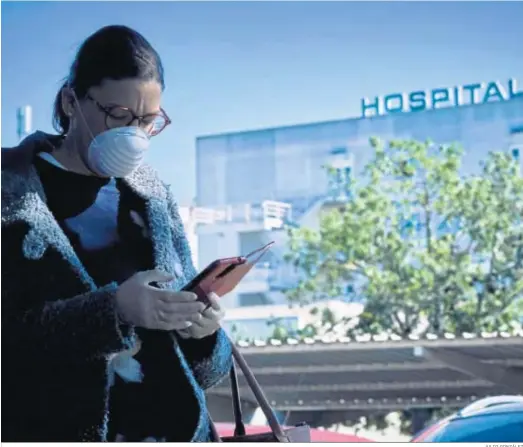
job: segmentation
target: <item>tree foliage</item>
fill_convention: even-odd
[[[349,199],[325,205],[318,228],[294,228],[289,230],[290,242],[286,259],[296,267],[300,280],[296,287],[286,292],[289,302],[302,304],[328,298],[364,300],[365,310],[352,333],[377,334],[387,332],[403,336],[413,335],[511,330],[523,313],[523,180],[517,164],[509,153],[492,153],[474,175],[461,176],[463,152],[457,145],[435,146],[429,142],[395,141],[385,144],[377,139],[371,139],[374,154],[359,182],[352,182]]]

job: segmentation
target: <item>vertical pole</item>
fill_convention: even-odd
[[[30,134],[32,131],[32,110],[31,106],[27,105],[28,106],[19,107],[17,111],[17,134],[19,141],[20,141]]]

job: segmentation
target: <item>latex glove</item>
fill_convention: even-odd
[[[197,295],[191,292],[177,291],[166,289],[160,289],[151,285],[151,283],[167,282],[173,280],[172,276],[160,271],[152,270],[137,273],[120,285],[116,293],[116,309],[121,320],[126,323],[147,329],[168,331],[188,328],[204,318],[202,314],[205,308],[204,304],[197,301]]]
[[[177,331],[181,337],[186,339],[190,338],[201,339],[209,336],[215,333],[220,327],[221,320],[224,318],[225,313],[219,302],[219,297],[212,292],[208,297],[210,306],[201,313],[202,317],[199,321],[195,321],[189,328],[183,329]]]

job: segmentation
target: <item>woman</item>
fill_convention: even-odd
[[[54,118],[59,137],[36,132],[17,147],[2,152],[2,371],[3,441],[209,441],[209,421],[203,391],[217,383],[231,368],[231,348],[218,323],[223,315],[215,296],[208,297],[212,306],[207,308],[191,293],[178,291],[195,275],[180,216],[168,189],[143,162],[150,140],[171,122],[160,106],[164,82],[161,58],[142,35],[124,26],[107,26],[89,37],[80,48],[67,79],[56,98]]]

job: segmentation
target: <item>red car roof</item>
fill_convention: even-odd
[[[353,435],[333,432],[325,430],[311,429],[311,438],[312,442],[340,442],[338,443],[347,442],[374,442],[374,441],[361,437]],[[234,432],[234,424],[230,423],[215,423],[220,436],[232,436]],[[253,434],[269,432],[270,428],[267,426],[257,426],[247,425],[245,426],[247,434]]]

